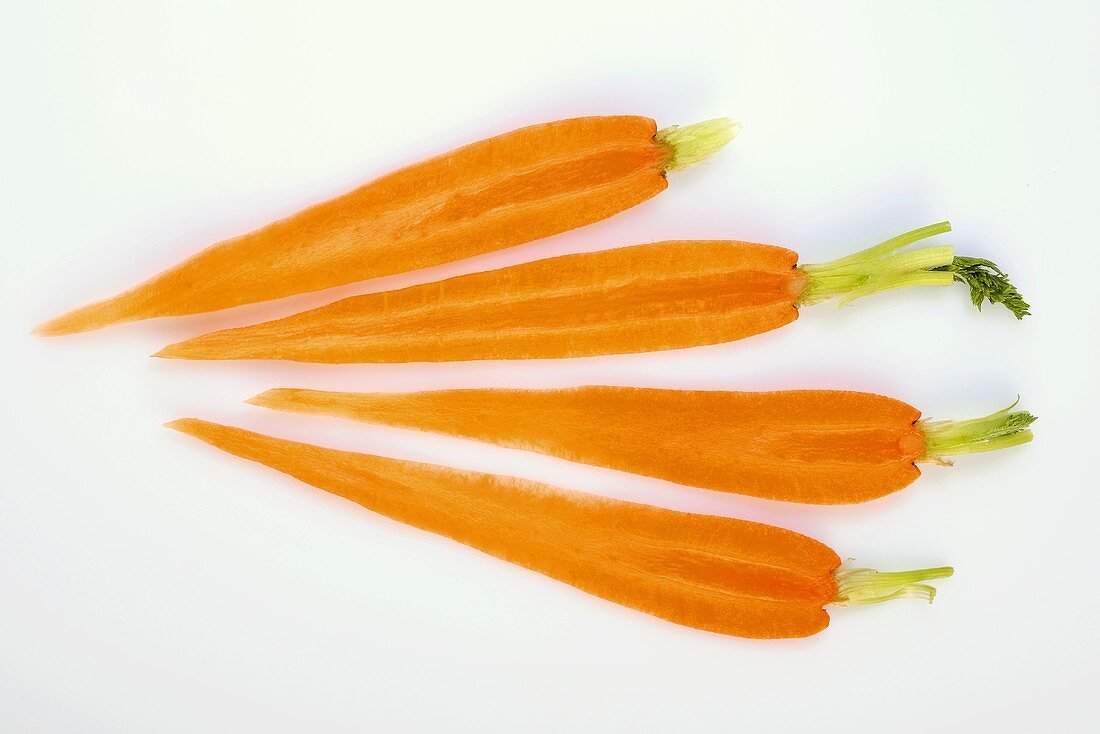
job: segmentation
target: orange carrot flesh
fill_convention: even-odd
[[[740,392],[672,390],[595,386],[560,390],[478,389],[389,394],[345,393],[290,389],[270,390],[249,401],[255,404],[284,411],[334,415],[361,421],[448,434],[519,448],[699,487],[785,501],[826,504],[862,502],[894,492],[912,483],[921,474],[915,463],[923,453],[923,441],[916,425],[920,412],[900,401],[873,394],[833,391]]]
[[[735,340],[783,326],[797,318],[796,303],[806,280],[795,267],[797,254],[779,247],[723,241],[674,241],[559,257],[392,291],[353,297],[297,315],[257,325],[219,331],[164,348],[157,356],[192,359],[274,359],[329,363],[441,361],[572,357],[671,349]]]
[[[683,625],[724,634],[756,638],[805,637],[826,628],[830,619],[823,606],[832,603],[864,603],[866,580],[854,584],[843,571],[838,585],[839,557],[830,548],[810,538],[780,528],[729,518],[697,515],[591,496],[516,479],[334,450],[283,440],[195,419],[181,419],[168,425],[225,451],[281,471],[304,482],[357,503],[385,517],[444,536],[510,562],[564,582],[596,596]],[[911,594],[931,598],[925,586],[894,583],[869,601]],[[937,569],[935,576],[949,575],[949,570]]]
[[[558,390],[479,389],[390,394],[347,393],[292,389],[274,389],[251,399],[251,403],[284,411],[338,416],[355,420],[453,435],[541,453],[693,486],[777,500],[821,504],[856,503],[871,500],[905,488],[920,476],[917,461],[944,462],[946,445],[957,447],[955,454],[1004,448],[1030,440],[1029,422],[1006,410],[976,421],[924,423],[918,410],[897,400],[875,394],[841,391],[723,392],[593,386]]]
[[[312,207],[256,231],[212,246],[183,263],[116,297],[81,308],[38,327],[42,335],[69,334],[152,317],[194,314],[324,289],[371,278],[427,267],[517,245],[599,221],[647,200],[667,188],[666,170],[693,164],[732,138],[738,128],[725,119],[658,133],[654,121],[640,116],[578,118],[528,127],[473,144],[395,172],[344,195]]]
[[[843,303],[875,293],[910,286],[967,283],[976,306],[984,300],[1002,303],[1021,319],[1029,308],[1001,270],[987,260],[956,257],[950,245],[900,251],[917,241],[949,231],[947,222],[911,231],[848,257],[818,265],[797,265],[797,254],[781,247],[734,241],[672,241],[559,257],[392,291],[354,297],[276,321],[215,332],[166,347],[156,356],[192,359],[271,359],[331,363],[384,363],[577,357],[667,350],[733,341],[784,326],[798,318],[799,307],[838,297]]]

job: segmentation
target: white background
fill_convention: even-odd
[[[761,731],[1096,730],[1098,658],[1095,289],[1100,8],[1095,3],[639,2],[383,4],[131,2],[13,4],[4,11],[0,60],[3,78],[1,212],[5,435],[0,508],[0,727],[4,732],[385,731]],[[950,217],[959,252],[996,259],[1031,300],[1035,316],[1020,324],[1001,308],[974,311],[963,287],[885,294],[844,309],[811,307],[790,327],[740,343],[671,353],[560,362],[346,367],[168,362],[146,358],[161,345],[217,327],[272,317],[333,300],[333,292],[204,317],[138,324],[60,340],[30,337],[35,323],[133,284],[215,240],[241,233],[399,166],[526,123],[600,113],[647,114],[665,126],[728,114],[744,122],[744,133],[707,166],[676,175],[666,194],[607,222],[514,250],[340,290],[339,295],[395,287],[552,255],[669,238],[737,238],[788,245],[809,261],[828,260],[910,228]],[[831,627],[808,641],[752,642],[675,627],[395,523],[159,427],[179,416],[198,416],[326,445],[529,477],[561,486],[670,507],[767,521],[810,534],[860,562],[886,568],[955,564],[934,606],[910,602],[834,611]],[[265,412],[239,401],[275,385],[388,391],[500,385],[542,387],[595,383],[737,389],[852,388],[899,396],[934,417],[967,417],[998,409],[1017,396],[1040,417],[1031,446],[963,460],[882,501],[842,509],[792,506],[713,493],[443,437]]]

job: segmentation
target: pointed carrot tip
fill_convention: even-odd
[[[186,433],[190,433],[190,428],[192,428],[197,419],[191,418],[180,418],[164,423],[163,426],[164,427]]]
[[[178,348],[179,344],[171,344],[150,355],[152,358],[177,359],[183,358],[183,356]]]
[[[254,396],[244,401],[245,403],[275,410],[287,410],[288,403],[298,391],[288,388],[272,388]]]
[[[205,334],[167,345],[150,356],[158,358],[203,361],[234,359],[250,359],[252,355],[240,355],[228,347],[219,347],[219,342],[215,339],[210,339],[211,334]]]
[[[211,432],[224,427],[214,423],[196,418],[191,417],[176,419],[163,424],[164,427],[183,433],[207,442],[211,442]]]
[[[263,407],[267,407],[272,394],[276,390],[267,390],[244,400],[243,402],[247,404]]]
[[[35,328],[34,333],[43,336],[63,336],[96,330],[116,324],[134,320],[135,316],[127,309],[125,299],[114,298],[86,305],[55,317],[40,324]]]
[[[65,335],[72,332],[59,325],[59,319],[51,319],[36,326],[30,333],[36,336],[49,337]]]

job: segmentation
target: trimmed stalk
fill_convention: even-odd
[[[685,126],[671,126],[658,131],[654,139],[669,150],[669,159],[663,170],[667,171],[680,170],[696,164],[708,158],[735,138],[742,126],[728,118],[719,118]]]
[[[862,568],[842,568],[833,573],[838,585],[837,596],[833,603],[839,606],[852,606],[873,604],[903,598],[914,598],[932,602],[936,594],[936,588],[921,582],[953,576],[954,570],[951,566],[898,572],[880,572],[874,569]]]
[[[947,457],[992,451],[1016,446],[1030,442],[1034,438],[1029,426],[1037,420],[1036,416],[1026,411],[1012,411],[1018,403],[1019,398],[1012,405],[983,417],[965,420],[918,421],[916,425],[925,437],[925,454],[921,461],[943,464],[951,464]]]
[[[941,222],[905,233],[867,249],[831,262],[803,265],[798,268],[808,278],[799,305],[810,305],[838,297],[838,305],[844,306],[859,298],[876,293],[913,286],[948,286],[955,282],[965,283],[970,287],[972,301],[980,310],[985,301],[1004,304],[1019,320],[1029,314],[1029,306],[1001,269],[989,260],[955,255],[953,247],[944,245],[905,250],[909,246],[922,240],[951,231],[950,222]]]

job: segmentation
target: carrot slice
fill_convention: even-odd
[[[881,497],[908,486],[920,476],[919,462],[947,463],[950,456],[1006,448],[1031,441],[1033,415],[1008,408],[983,418],[966,421],[920,421],[920,411],[898,400],[869,393],[818,390],[770,392],[687,391],[600,386],[550,390],[481,389],[404,393],[348,393],[276,388],[250,399],[250,403],[283,411],[338,416],[360,421],[454,435],[566,458],[570,460],[655,477],[682,484],[776,500],[821,504],[857,503]]]
[[[559,257],[397,290],[354,297],[296,315],[256,325],[218,331],[166,347],[155,356],[191,359],[271,359],[331,363],[386,363],[500,359],[557,358],[665,350],[732,341],[781,327],[797,319],[800,306],[838,297],[845,303],[872,293],[914,285],[948,285],[957,280],[969,284],[976,305],[987,299],[1006,304],[1021,318],[1028,306],[992,262],[957,257],[947,245],[902,251],[915,241],[948,231],[951,225],[942,223],[907,233],[857,254],[828,264],[796,266],[797,253],[775,246],[731,241],[673,241]]]
[[[483,552],[559,580],[594,595],[679,624],[729,635],[757,638],[807,637],[827,627],[830,617],[822,607],[829,604],[856,605],[909,596],[931,600],[935,590],[920,582],[952,575],[950,567],[882,575],[867,569],[841,569],[838,554],[815,540],[781,528],[729,518],[697,515],[592,496],[516,479],[334,450],[284,440],[195,419],[181,419],[167,425],[230,453],[268,466],[316,487],[351,500],[379,514],[455,540]]]
[[[395,172],[337,198],[312,207],[256,231],[209,247],[181,264],[118,296],[84,307],[39,326],[39,335],[69,334],[152,317],[194,314],[324,289],[371,278],[423,268],[521,244],[599,221],[647,200],[667,188],[665,173],[697,163],[728,143],[740,128],[726,118],[658,132],[653,120],[635,115],[579,118],[531,126],[473,144]]]

